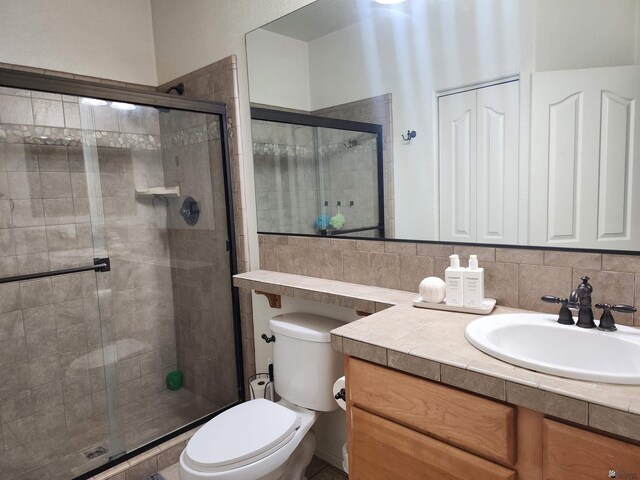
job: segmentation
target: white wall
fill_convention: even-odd
[[[81,75],[93,76],[133,83],[157,85],[156,66],[151,17],[150,0],[1,0],[0,5],[0,62],[68,72]]]
[[[298,109],[310,111],[308,43],[268,31],[260,29],[247,38],[247,60],[251,68],[249,72],[250,97],[252,102]],[[280,55],[273,56],[271,52],[280,52]]]

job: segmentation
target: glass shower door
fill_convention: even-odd
[[[69,479],[82,475],[190,423],[238,401],[236,346],[223,149],[220,117],[216,115],[13,88],[0,88],[0,470],[2,479]],[[183,375],[182,387],[176,390],[167,388],[166,375],[178,371]],[[94,271],[95,260],[101,265],[109,263],[108,271]]]

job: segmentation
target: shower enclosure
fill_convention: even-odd
[[[384,209],[382,139],[382,126],[378,125],[261,108],[252,108],[252,132],[258,229],[259,233],[286,233],[355,236],[385,238]]]
[[[0,476],[4,479],[57,479],[86,478],[93,471],[185,430],[240,400],[243,393],[237,297],[231,283],[235,260],[224,105],[160,94],[135,92],[69,80],[0,70]],[[168,389],[167,374],[178,371],[182,373],[182,388]]]

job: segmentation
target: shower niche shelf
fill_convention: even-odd
[[[136,189],[135,192],[136,197],[143,198],[149,198],[158,196],[162,196],[168,198],[176,198],[181,196],[179,185],[174,187],[155,187],[143,189]]]

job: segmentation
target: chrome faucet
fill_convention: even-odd
[[[576,324],[578,327],[585,328],[596,328],[592,306],[592,299],[591,295],[594,288],[589,283],[589,276],[584,276],[580,278],[582,281],[575,290],[572,291],[568,301],[574,304],[577,304],[578,309],[578,320]]]

